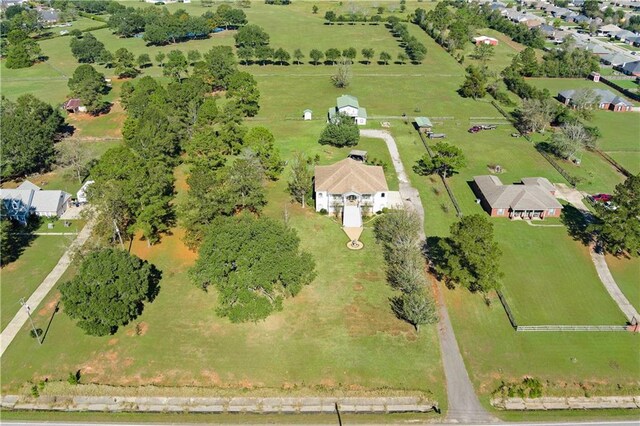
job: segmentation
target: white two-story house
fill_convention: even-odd
[[[332,165],[315,167],[315,191],[316,211],[326,210],[329,214],[342,214],[343,223],[344,227],[362,227],[362,214],[368,215],[389,207],[389,190],[382,167],[367,165],[349,158],[347,158]]]
[[[359,106],[358,98],[350,95],[343,95],[338,97],[336,102],[336,106],[329,109],[328,114],[328,122],[333,122],[338,115],[342,114],[353,118],[356,124],[361,125],[366,125],[367,119],[367,112],[365,108]]]

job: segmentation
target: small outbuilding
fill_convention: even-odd
[[[432,131],[432,124],[429,118],[425,117],[415,117],[415,122],[417,126],[419,131],[423,133],[427,133]]]
[[[348,157],[356,161],[362,162],[366,162],[367,156],[367,151],[359,150],[353,150],[349,153]]]
[[[72,98],[74,99],[70,99],[63,104],[63,109],[64,109],[68,112],[73,113],[82,112],[86,112],[87,110],[86,106],[83,106],[81,100],[77,98]]]
[[[85,182],[82,186],[77,192],[76,196],[77,200],[78,203],[82,203],[83,204],[88,202],[87,193],[88,187],[94,183],[93,179]]]
[[[312,120],[312,110],[308,109],[305,109],[303,112],[303,120],[308,121],[308,120]]]

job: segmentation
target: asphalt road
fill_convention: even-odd
[[[24,426],[77,426],[81,424],[105,426],[166,426],[170,424],[179,424],[177,423],[98,423],[76,422],[44,422],[40,421],[36,422],[21,421],[13,422],[8,422],[0,421],[1,425]],[[529,423],[498,423],[501,425],[507,426],[511,425],[516,426],[637,426],[640,422],[640,417],[638,421],[611,421],[613,422],[601,421],[571,422],[559,422],[555,423],[551,422]],[[467,426],[486,426],[487,423],[476,424],[471,423]],[[325,426],[328,424],[324,423],[317,426]],[[366,426],[368,425],[358,423],[359,426]],[[255,426],[264,426],[264,424],[258,424]],[[379,426],[388,426],[388,424],[382,424]],[[305,423],[305,426],[313,426],[311,425]],[[465,423],[454,423],[461,425]],[[198,423],[199,426],[204,423]],[[377,424],[370,424],[371,426],[376,425]]]

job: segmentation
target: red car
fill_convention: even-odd
[[[594,202],[607,202],[611,201],[612,197],[612,195],[608,194],[596,194],[592,196],[591,197]]]
[[[482,127],[480,126],[473,126],[467,131],[470,133],[477,133],[481,131],[482,129]]]

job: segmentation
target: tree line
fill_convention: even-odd
[[[132,37],[140,33],[144,33],[143,38],[149,45],[163,45],[198,38],[206,37],[217,28],[239,28],[247,23],[246,15],[243,10],[234,8],[227,4],[222,4],[214,11],[208,11],[199,17],[191,16],[183,9],[178,9],[172,14],[165,8],[160,9],[152,6],[147,8],[136,8],[122,6],[112,13],[108,21],[109,27],[117,34],[123,37]]]

